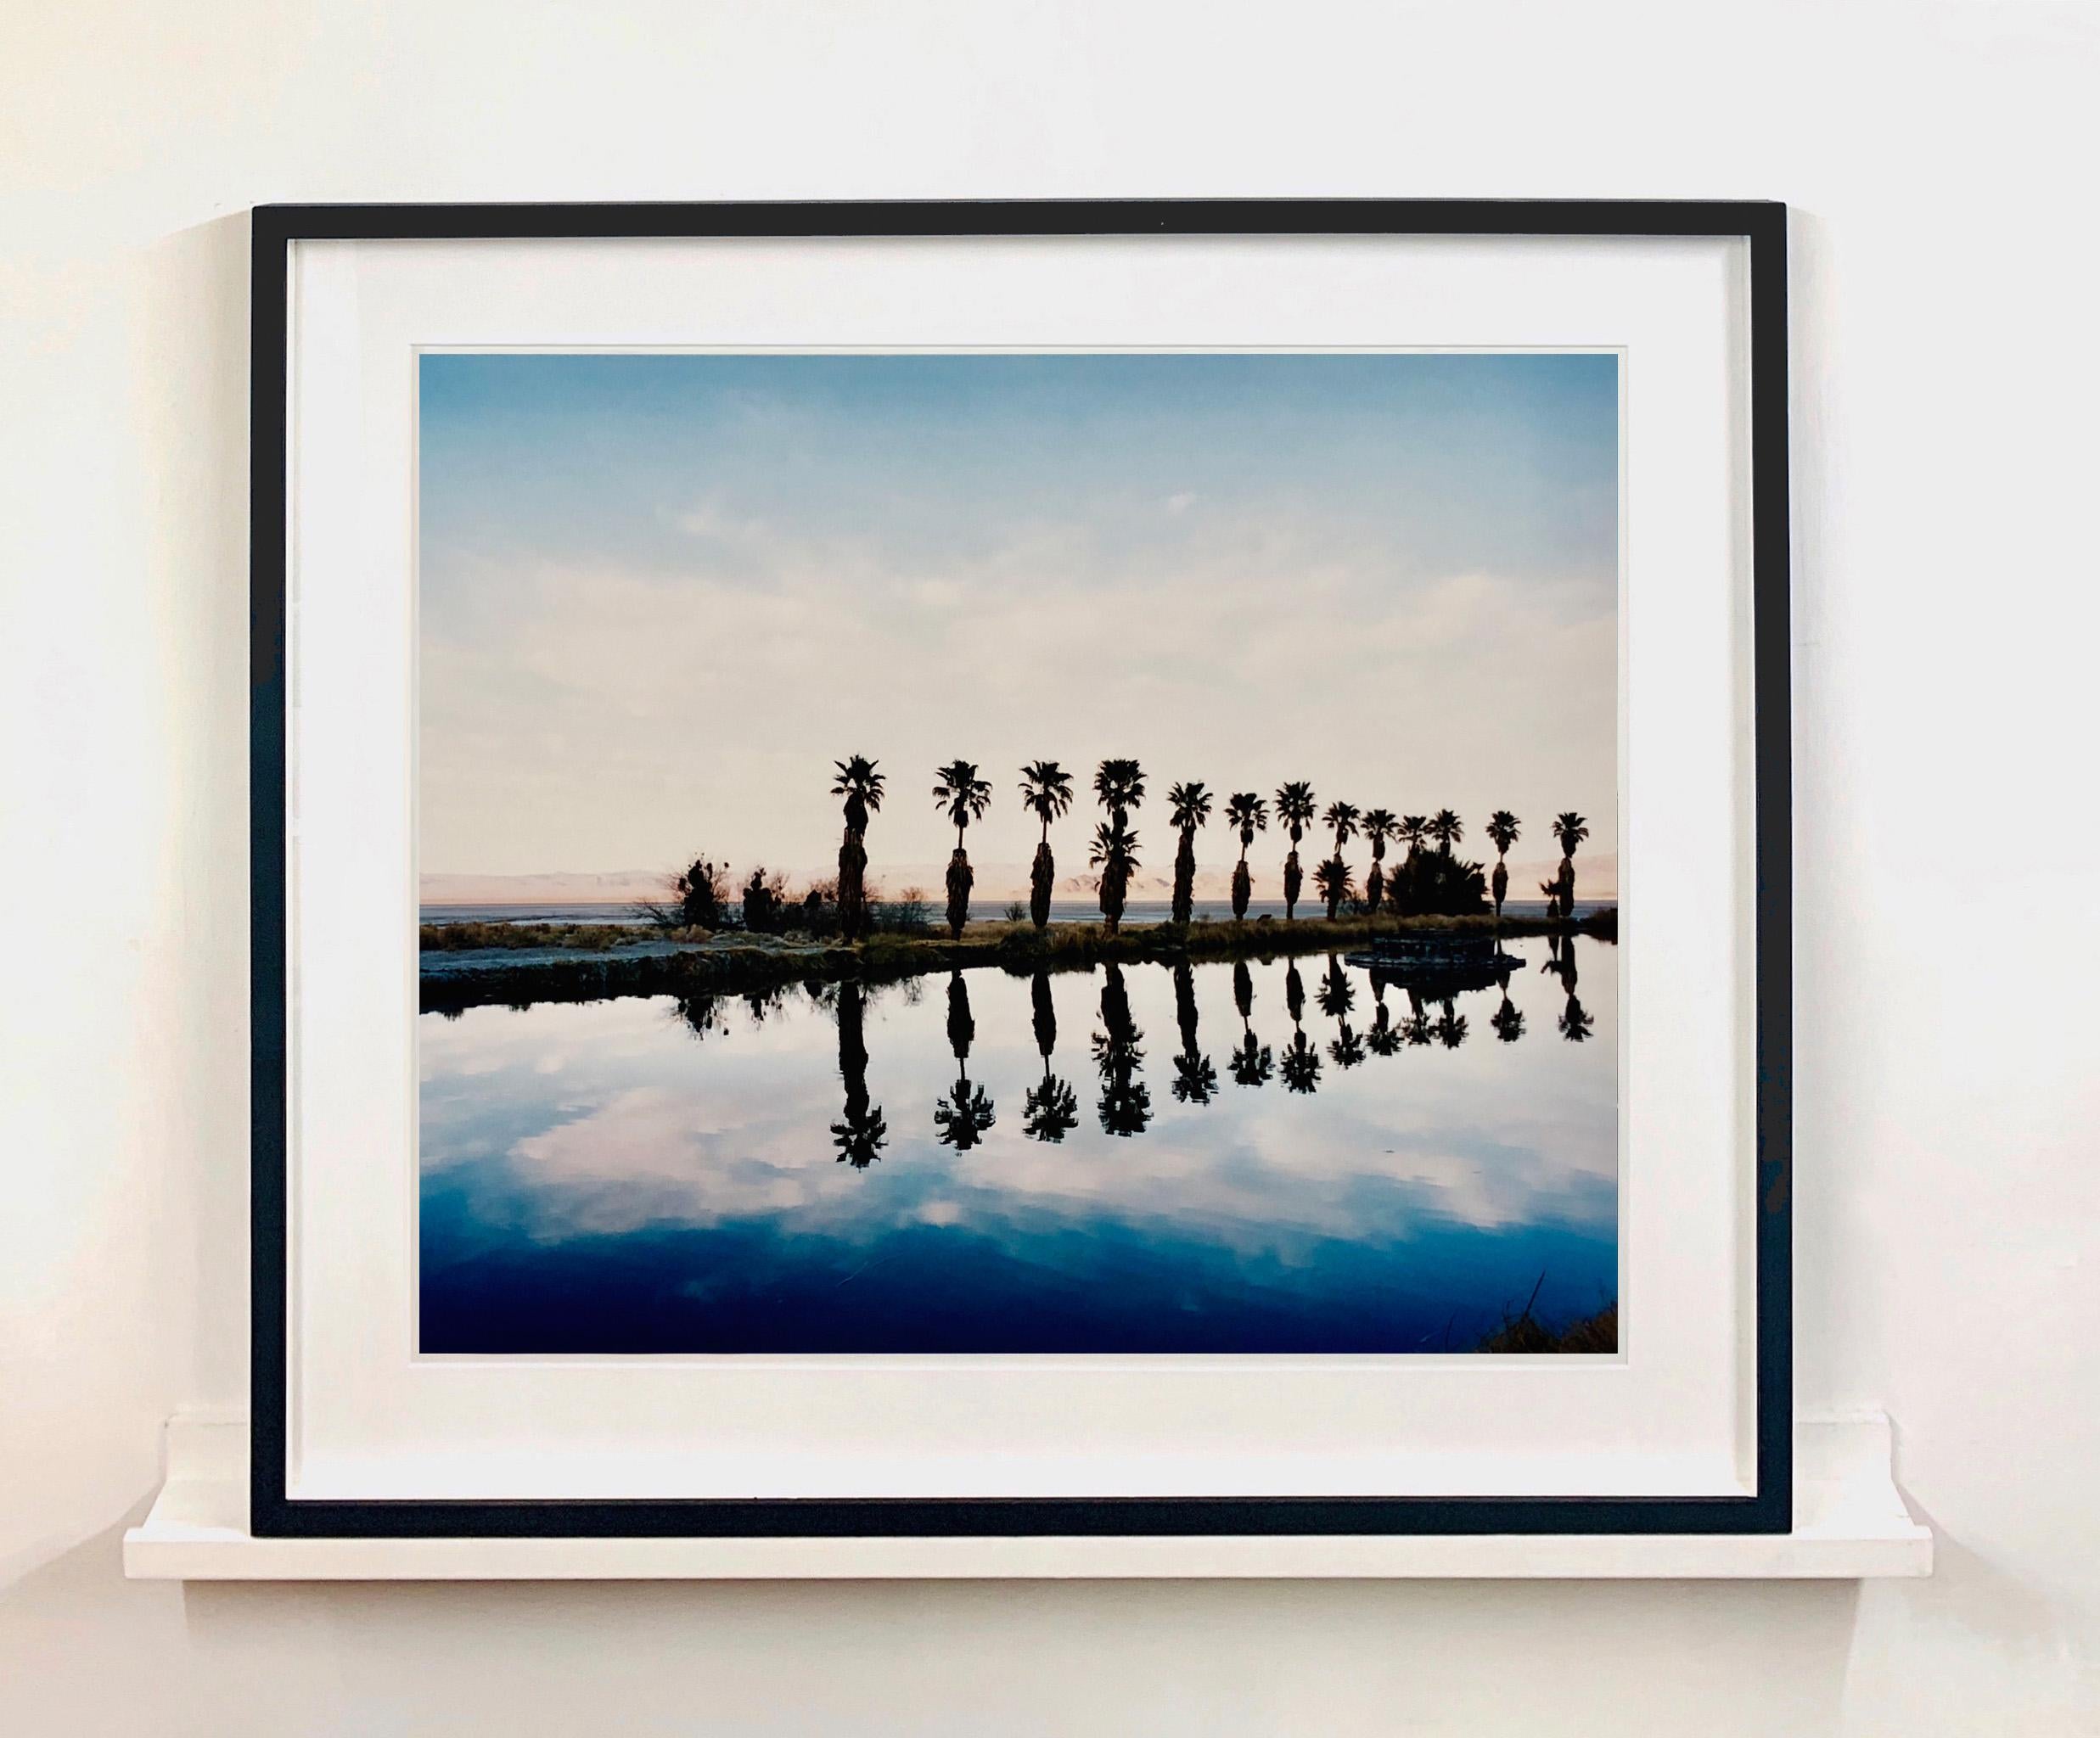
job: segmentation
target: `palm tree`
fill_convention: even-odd
[[[1126,827],[1119,810],[1110,821],[1098,823],[1089,854],[1089,865],[1100,872],[1099,900],[1108,934],[1117,934],[1131,873],[1139,866],[1137,836]]]
[[[1273,1070],[1273,1055],[1269,1046],[1261,1043],[1251,1029],[1250,1018],[1253,996],[1251,974],[1244,960],[1234,962],[1233,975],[1235,1005],[1243,1022],[1243,1039],[1231,1057],[1231,1068],[1235,1083],[1243,1086],[1260,1086],[1271,1079]]]
[[[1186,960],[1176,964],[1173,973],[1178,1028],[1182,1047],[1175,1062],[1176,1076],[1172,1090],[1177,1102],[1208,1105],[1218,1085],[1214,1064],[1199,1049],[1198,1011],[1194,993],[1193,967]]]
[[[1334,855],[1339,857],[1344,846],[1356,834],[1362,811],[1353,804],[1338,800],[1329,805],[1322,817],[1322,823],[1333,829],[1334,837]]]
[[[1055,760],[1037,760],[1021,769],[1020,790],[1025,807],[1036,814],[1042,824],[1042,834],[1031,872],[1030,916],[1039,933],[1047,927],[1054,881],[1054,861],[1047,840],[1048,826],[1068,811],[1073,800],[1073,780]]]
[[[1379,806],[1365,810],[1359,823],[1361,833],[1371,845],[1372,862],[1365,885],[1366,901],[1372,915],[1376,916],[1381,905],[1384,889],[1383,860],[1386,844],[1395,834],[1400,822],[1391,812]]]
[[[1092,786],[1098,801],[1109,813],[1109,824],[1098,827],[1089,863],[1102,870],[1098,897],[1108,933],[1116,933],[1127,894],[1130,873],[1138,866],[1136,853],[1137,836],[1128,827],[1129,811],[1141,805],[1145,793],[1144,776],[1136,760],[1110,758],[1099,762]]]
[[[1194,872],[1193,838],[1195,832],[1208,822],[1214,799],[1204,783],[1196,782],[1174,783],[1168,794],[1171,825],[1179,832],[1180,838],[1176,858],[1171,911],[1172,922],[1178,925],[1188,925],[1193,914],[1193,883]]]
[[[1057,1034],[1055,1012],[1047,973],[1038,969],[1034,974],[1031,987],[1033,1029],[1044,1070],[1042,1083],[1026,1093],[1024,1131],[1029,1139],[1050,1143],[1061,1143],[1064,1135],[1078,1125],[1076,1095],[1070,1084],[1052,1073],[1052,1061]]]
[[[1440,851],[1448,856],[1453,844],[1463,837],[1463,825],[1460,816],[1452,810],[1446,808],[1439,810],[1429,822],[1426,828],[1428,834],[1437,841]]]
[[[1275,794],[1276,814],[1279,823],[1288,827],[1292,844],[1283,871],[1283,887],[1288,921],[1294,921],[1294,909],[1303,883],[1297,849],[1305,827],[1312,821],[1316,812],[1314,792],[1307,782],[1293,782],[1283,785]]]
[[[1352,875],[1347,865],[1338,855],[1319,864],[1315,870],[1315,883],[1327,906],[1328,921],[1334,922],[1337,918],[1339,905],[1344,900],[1354,898],[1355,889]]]
[[[965,830],[972,820],[982,818],[991,801],[991,786],[979,776],[975,765],[959,759],[936,769],[938,782],[931,792],[936,806],[945,810],[957,831],[957,844],[946,873],[947,920],[953,939],[959,941],[967,920],[970,889],[974,878],[963,845]]]
[[[994,1107],[981,1087],[974,1087],[967,1074],[968,1057],[975,1030],[963,976],[959,969],[952,971],[948,989],[947,1033],[958,1068],[958,1078],[949,1096],[938,1102],[934,1114],[939,1141],[963,1152],[974,1147],[996,1123]]]
[[[1103,1132],[1125,1138],[1143,1132],[1152,1118],[1148,1090],[1136,1074],[1144,1056],[1138,1045],[1144,1034],[1134,1025],[1120,966],[1112,962],[1106,965],[1099,1010],[1108,1032],[1092,1034],[1092,1050],[1103,1086],[1098,1111]]]
[[[1575,868],[1573,860],[1578,845],[1589,838],[1589,827],[1585,817],[1573,810],[1559,813],[1553,825],[1553,831],[1564,852],[1558,878],[1562,917],[1571,922],[1574,918]]]
[[[1385,999],[1386,978],[1374,968],[1370,974],[1375,1005],[1374,1021],[1366,1041],[1372,1053],[1386,1057],[1397,1052],[1402,1036],[1391,1024],[1390,1010]]]
[[[1227,824],[1237,830],[1241,845],[1240,855],[1232,877],[1232,910],[1235,922],[1244,921],[1250,898],[1250,877],[1245,855],[1255,832],[1267,829],[1267,808],[1265,800],[1255,793],[1245,792],[1231,795],[1225,808]]]
[[[1428,818],[1417,814],[1403,816],[1396,829],[1396,834],[1400,840],[1407,845],[1410,857],[1418,852],[1428,833]]]
[[[1508,885],[1508,878],[1505,859],[1508,849],[1519,836],[1521,824],[1518,817],[1507,810],[1496,810],[1491,816],[1485,829],[1485,834],[1496,849],[1497,859],[1491,880],[1491,895],[1498,928]]]
[[[870,816],[880,809],[885,778],[877,769],[878,762],[857,754],[834,764],[836,775],[830,792],[844,798],[845,833],[839,855],[838,899],[841,934],[850,943],[865,933],[866,916],[864,881],[867,855],[863,840]]]
[[[1499,1007],[1491,1021],[1491,1025],[1499,1040],[1504,1043],[1515,1043],[1524,1034],[1525,1015],[1514,1006],[1508,995],[1508,976],[1505,972],[1498,980],[1502,993]]]
[[[1446,996],[1441,1004],[1441,1014],[1435,1026],[1435,1035],[1446,1049],[1455,1049],[1463,1045],[1467,1035],[1468,1024],[1467,1017],[1456,1014],[1453,999]]]
[[[864,993],[860,984],[849,979],[839,984],[836,1006],[839,1067],[845,1093],[842,1120],[829,1126],[839,1160],[862,1170],[878,1159],[887,1140],[886,1124],[881,1107],[870,1107],[866,1076],[868,1057],[863,1034]]]
[[[1338,1022],[1339,1037],[1329,1045],[1328,1054],[1340,1069],[1346,1070],[1362,1063],[1366,1053],[1363,1038],[1351,1029],[1349,1018],[1356,1004],[1356,987],[1334,955],[1328,955],[1328,969],[1316,996],[1322,1012]]]

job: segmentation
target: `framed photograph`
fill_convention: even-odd
[[[1788,490],[1784,207],[1755,204],[1181,203],[261,208],[253,220],[253,1532],[261,1535],[1100,1535],[1785,1532],[1789,1524]]]

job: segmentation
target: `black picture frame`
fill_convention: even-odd
[[[1792,1513],[1789,571],[1786,206],[1773,202],[1266,200],[268,205],[254,210],[252,228],[250,485],[251,1354],[250,1530],[267,1537],[795,1537],[1030,1535],[1778,1533],[1789,1530]],[[287,1495],[286,682],[285,656],[288,271],[292,245],[306,239],[1294,235],[1738,237],[1749,243],[1754,616],[1756,1132],[1755,1495],[1743,1497],[606,1500],[303,1500]]]

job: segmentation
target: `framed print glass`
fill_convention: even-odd
[[[257,1534],[1131,1534],[1785,1531],[1789,1517],[1786,370],[1782,206],[1290,203],[263,209],[254,229],[254,1530]]]

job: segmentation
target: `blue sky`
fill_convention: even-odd
[[[647,868],[694,850],[816,870],[835,851],[837,821],[823,788],[829,760],[855,750],[882,758],[897,793],[869,842],[873,863],[939,861],[943,836],[922,795],[934,763],[958,754],[984,763],[1000,794],[972,858],[1025,862],[1031,846],[1011,793],[1013,760],[1136,754],[1158,777],[1266,789],[1290,776],[1362,804],[1435,808],[1584,807],[1601,844],[1613,823],[1618,423],[1615,356],[1295,355],[862,356],[424,356],[420,368],[424,870],[498,873]]]

